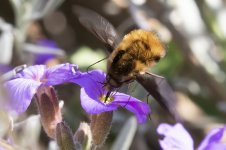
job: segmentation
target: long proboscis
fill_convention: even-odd
[[[98,61],[87,67],[86,72],[89,73],[89,70],[90,68],[98,63],[99,63],[104,60],[108,58],[109,57],[106,57]]]

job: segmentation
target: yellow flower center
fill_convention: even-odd
[[[106,95],[101,95],[99,98],[99,100],[106,104],[107,104],[113,101],[114,99],[114,97],[112,96],[108,96],[110,97],[106,98]]]
[[[39,81],[43,83],[44,83],[48,80],[45,78],[44,78]]]

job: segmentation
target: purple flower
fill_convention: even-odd
[[[11,70],[13,68],[8,65],[4,64],[0,64],[0,75],[1,75]]]
[[[220,141],[224,134],[225,129],[226,131],[226,126],[222,127],[224,128],[216,128],[211,130],[200,144],[198,148],[196,149],[199,150],[226,150],[226,143],[220,143]]]
[[[105,97],[107,93],[107,92],[106,88],[105,90],[102,83],[104,83],[106,77],[105,73],[99,70],[94,70],[87,73],[82,73],[82,75],[77,79],[71,81],[77,84],[78,84],[82,87],[81,89],[81,93],[80,97],[82,106],[87,113],[94,114],[102,113],[103,112],[116,110],[119,106],[123,107],[135,114],[139,123],[143,123],[147,120],[147,116],[150,112],[150,110],[149,106],[145,103],[129,95],[124,94],[118,92],[113,95],[107,99],[106,103],[105,101]]]
[[[17,74],[15,78],[5,83],[5,86],[8,91],[9,98],[10,100],[8,105],[6,106],[13,110],[19,113],[26,111],[31,102],[31,100],[34,95],[37,91],[40,86],[51,86],[64,83],[64,82],[68,82],[73,78],[78,77],[80,74],[76,65],[74,65],[66,63],[66,64],[57,65],[53,67],[49,68],[48,68],[44,65],[39,65],[31,66],[25,69],[21,72]]]
[[[108,98],[105,103],[105,97],[108,91],[102,87],[105,80],[106,75],[102,71],[98,70],[91,71],[90,73],[81,73],[76,65],[68,64],[63,64],[48,68],[44,65],[37,65],[29,67],[25,69],[21,72],[17,74],[15,78],[5,83],[5,87],[7,88],[9,92],[10,101],[8,107],[19,113],[26,111],[31,102],[31,99],[41,86],[51,86],[64,83],[65,82],[73,82],[81,86],[81,103],[86,112],[92,114],[98,114],[103,112],[116,110],[120,106],[124,107],[135,114],[139,123],[143,123],[147,120],[147,116],[150,112],[149,106],[145,103],[131,96],[118,92]]]
[[[159,140],[160,146],[161,146],[163,150],[194,150],[194,143],[192,138],[190,135],[182,125],[183,124],[177,123],[177,124],[173,126],[165,123],[163,123],[158,126],[157,131],[160,135],[164,135],[165,136],[163,140]],[[226,126],[222,128],[216,128],[210,131],[198,147],[197,150],[226,150],[226,144],[220,143],[220,141],[223,136],[225,129],[226,131]]]
[[[52,54],[36,54],[35,56],[35,60],[34,64],[45,64],[47,61],[56,57],[56,55]],[[36,43],[40,46],[49,47],[47,48],[52,48],[52,50],[57,50],[55,51],[59,50],[56,48],[58,48],[56,43],[55,42],[50,40],[44,39],[45,40],[41,40]]]

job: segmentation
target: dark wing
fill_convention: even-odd
[[[80,22],[83,26],[91,32],[100,40],[104,43],[109,53],[111,53],[116,45],[117,45],[118,40],[118,36],[116,31],[112,24],[110,23],[104,18],[95,12],[91,10],[78,6],[74,6],[74,13],[77,15]]]
[[[138,75],[136,79],[149,93],[151,95],[157,100],[160,105],[170,113],[176,120],[177,121],[181,121],[181,120],[175,108],[177,100],[177,99],[173,90],[167,82],[165,78],[160,78],[152,76],[148,74],[144,74],[142,75]]]

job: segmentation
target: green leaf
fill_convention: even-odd
[[[133,116],[129,118],[119,133],[120,133],[117,138],[115,142],[114,142],[112,147],[111,150],[122,150],[129,149],[131,145],[137,129],[137,121],[135,117]]]

